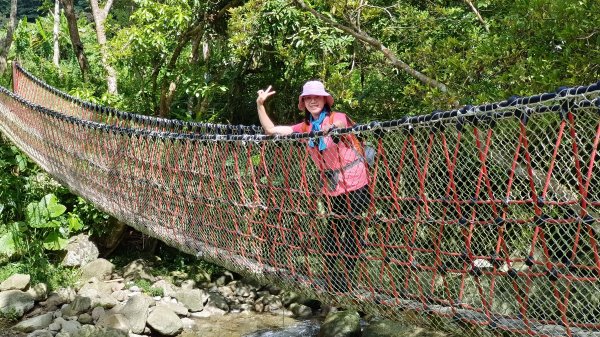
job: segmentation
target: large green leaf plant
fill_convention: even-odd
[[[47,194],[40,200],[29,203],[26,208],[26,220],[14,222],[6,226],[6,231],[0,235],[0,255],[4,255],[10,257],[17,254],[22,254],[27,250],[32,248],[31,245],[39,245],[47,250],[61,250],[65,248],[71,233],[83,229],[83,225],[78,215],[66,212],[67,208],[59,202],[58,198],[53,194]]]

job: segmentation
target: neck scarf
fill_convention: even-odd
[[[321,130],[321,125],[324,120],[325,120],[328,111],[326,107],[324,107],[324,108],[321,112],[318,119],[315,120],[312,116],[311,114],[310,119],[310,120],[312,127],[312,131],[317,132]],[[325,150],[327,147],[325,142],[324,137],[320,137],[319,142],[318,149],[321,151]],[[313,139],[309,139],[308,145],[312,148],[315,146]]]

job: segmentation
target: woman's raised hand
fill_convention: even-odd
[[[257,92],[258,95],[257,100],[256,99],[258,105],[263,105],[266,100],[271,96],[276,93],[275,91],[271,91],[272,87],[273,86],[269,86],[266,90],[262,90],[262,89]]]

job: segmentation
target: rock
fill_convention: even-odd
[[[278,316],[293,317],[294,315],[294,313],[282,307],[282,308],[271,310],[271,314]]]
[[[321,337],[361,337],[360,317],[358,313],[354,311],[339,311],[328,315],[321,326],[318,336]]]
[[[129,325],[132,332],[139,334],[143,332],[146,325],[146,320],[148,316],[148,310],[150,306],[150,299],[143,295],[138,294],[138,295],[131,297],[126,303],[120,310],[119,313],[123,315],[129,321]]]
[[[106,259],[98,258],[84,265],[81,269],[81,274],[80,281],[86,281],[91,278],[94,277],[100,280],[110,280],[112,274],[115,266],[110,262]]]
[[[69,333],[67,334],[72,335],[74,334],[80,329],[81,325],[82,324],[75,320],[68,320],[70,321],[66,321],[61,324],[61,331],[59,332],[65,333]]]
[[[98,319],[105,315],[105,309],[102,307],[95,307],[92,311],[91,315],[93,320],[96,321],[98,321]]]
[[[159,280],[152,285],[153,288],[158,288],[163,290],[163,296],[167,297],[171,297],[175,296],[176,290],[175,286],[168,282],[164,280]]]
[[[183,331],[183,324],[180,318],[176,314],[164,307],[155,307],[149,315],[148,318],[147,323],[151,328],[153,330],[163,335],[168,336],[175,336]]]
[[[112,287],[109,283],[103,282],[93,276],[92,278],[88,279],[86,283],[80,288],[78,293],[80,296],[91,297],[89,298],[97,297],[101,295],[109,295],[113,292]]]
[[[112,282],[112,286],[111,288],[113,292],[118,291],[120,291],[125,289],[125,283],[121,282]]]
[[[76,296],[74,300],[69,304],[61,309],[64,316],[76,316],[84,312],[88,311],[91,307],[91,299],[88,297]]]
[[[188,279],[181,282],[180,287],[181,289],[186,290],[191,290],[195,288],[196,284],[197,283],[193,280]]]
[[[69,303],[74,300],[75,296],[77,295],[75,291],[71,288],[59,288],[56,292],[50,293],[49,297],[43,302],[39,304],[49,307],[59,307],[65,303]]]
[[[128,337],[128,333],[121,330],[103,327],[99,327],[91,325],[83,325],[78,331],[71,335],[71,337]]]
[[[27,337],[56,337],[50,331],[46,330],[37,330],[27,335]],[[59,337],[61,336],[56,335]]]
[[[51,332],[57,333],[61,328],[61,324],[55,321],[56,322],[52,322],[48,327],[48,330],[53,331]]]
[[[30,275],[26,274],[14,274],[9,277],[4,281],[0,285],[0,291],[15,290],[25,290],[28,288],[30,280]]]
[[[74,267],[83,266],[99,257],[99,251],[95,244],[89,240],[89,236],[84,234],[80,234],[71,238],[65,249],[67,252],[65,256],[61,262],[62,265],[68,267]]]
[[[210,296],[200,289],[193,289],[191,290],[180,290],[175,294],[175,298],[182,304],[190,310],[188,311],[194,312],[203,310],[205,304],[209,297]]]
[[[307,318],[312,316],[312,310],[310,307],[297,303],[292,303],[289,307],[290,311],[297,317],[302,318]]]
[[[281,288],[273,284],[269,284],[271,285],[267,285],[266,287],[268,291],[271,295],[279,295],[281,292],[282,291]]]
[[[265,307],[264,303],[260,302],[256,302],[254,305],[254,311],[258,312],[259,313],[263,312]]]
[[[226,299],[219,293],[210,293],[209,296],[208,302],[206,303],[205,308],[208,307],[214,307],[222,310],[226,312],[228,312],[230,309]]]
[[[14,315],[19,318],[34,307],[34,302],[33,297],[29,294],[25,292],[18,290],[10,290],[6,291],[0,292],[0,313],[7,315]]]
[[[190,317],[199,318],[205,318],[215,316],[224,316],[228,312],[221,309],[214,307],[205,307],[203,311],[198,312],[194,312],[190,314]]]
[[[181,320],[183,324],[184,328],[184,329],[188,330],[192,330],[196,325],[195,321],[189,318],[182,318]]]
[[[45,314],[28,319],[20,322],[13,327],[15,330],[28,333],[38,330],[46,329],[52,323],[53,319],[53,313],[51,312]]]
[[[157,306],[163,306],[167,308],[172,311],[179,316],[187,316],[189,315],[189,311],[186,307],[179,303],[159,302],[158,301]]]
[[[103,327],[121,330],[124,331],[129,331],[130,327],[129,326],[129,322],[125,316],[121,314],[108,314],[101,316],[98,320],[96,324],[99,327]]]
[[[301,303],[302,299],[301,295],[293,291],[287,291],[281,294],[281,299],[284,306],[288,306],[292,304],[293,303]]]
[[[82,324],[91,324],[93,323],[93,319],[91,315],[87,313],[80,314],[77,320]]]
[[[477,268],[484,269],[489,269],[493,268],[493,266],[491,262],[485,259],[475,259],[472,264],[472,266]]]
[[[39,283],[34,286],[29,288],[26,293],[28,293],[33,297],[34,301],[38,302],[43,301],[47,299],[48,293],[47,285],[44,283]]]
[[[114,291],[111,295],[111,297],[118,301],[122,301],[120,302],[127,300],[128,296],[128,292],[124,290],[117,290],[119,291]]]
[[[138,259],[131,262],[126,266],[124,267],[123,272],[123,277],[128,280],[132,280],[141,279],[147,280],[151,282],[156,282],[156,277],[152,276],[149,264],[146,260]]]
[[[92,307],[102,307],[108,309],[115,307],[118,303],[117,299],[116,299],[110,295],[106,295],[104,294],[92,299]]]

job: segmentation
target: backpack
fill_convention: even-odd
[[[345,137],[347,139],[346,144],[351,143],[354,150],[359,157],[369,166],[373,166],[375,162],[376,150],[374,147],[358,139],[358,137],[354,134],[346,134],[341,137]],[[345,115],[347,122],[347,127],[353,127],[356,123],[347,115]],[[302,124],[304,134],[310,132],[309,127],[310,126],[305,123]],[[336,112],[332,111],[329,116],[329,125],[333,124],[334,116]]]

